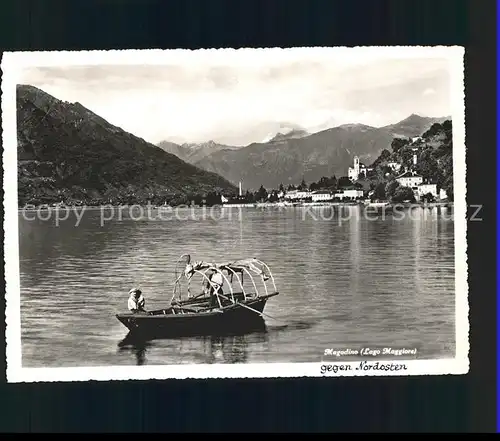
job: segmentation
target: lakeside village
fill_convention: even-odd
[[[449,206],[453,204],[453,173],[452,128],[451,121],[447,121],[442,124],[435,124],[421,136],[410,138],[394,138],[391,144],[392,152],[385,148],[370,167],[363,164],[358,156],[354,157],[353,165],[349,167],[347,175],[338,179],[334,176],[330,178],[325,177],[308,185],[303,179],[299,186],[289,185],[286,189],[281,184],[279,189],[268,191],[262,186],[256,193],[247,192],[243,194],[240,182],[238,197],[229,197],[221,196],[222,205],[243,206],[252,206],[351,205],[360,204],[371,207],[386,207],[396,204],[442,205]]]
[[[449,201],[446,191],[435,183],[427,181],[412,168],[405,170],[386,184],[383,190],[385,198],[381,191],[365,180],[374,169],[361,163],[356,155],[353,166],[348,168],[348,177],[335,178],[321,178],[319,182],[314,182],[309,185],[303,180],[299,186],[290,185],[285,189],[282,184],[278,190],[267,191],[262,185],[256,193],[248,192],[243,194],[241,181],[239,185],[239,196],[230,198],[220,195],[222,206],[244,207],[293,206],[312,205],[316,206],[339,205],[386,205],[391,203],[442,204],[448,205]],[[389,162],[388,166],[395,172],[401,171],[401,164]],[[417,165],[417,155],[414,154],[414,164]]]
[[[452,201],[445,189],[440,187],[438,182],[432,182],[417,172],[418,155],[415,151],[412,166],[406,167],[396,162],[389,162],[384,166],[390,169],[385,171],[386,182],[375,184],[369,179],[374,177],[375,169],[360,162],[359,157],[355,156],[353,166],[348,168],[348,176],[337,179],[335,175],[331,178],[322,177],[318,182],[314,182],[309,185],[303,180],[299,186],[290,185],[285,189],[282,184],[278,190],[267,191],[262,185],[256,193],[249,192],[243,193],[241,181],[239,185],[239,195],[235,197],[226,197],[221,194],[221,202],[223,206],[243,207],[296,206],[312,205],[316,206],[345,205],[388,206],[392,203],[405,204],[449,205]]]
[[[238,195],[228,195],[213,193],[204,196],[194,195],[183,203],[179,204],[166,203],[162,206],[188,205],[193,206],[214,206],[218,205],[237,208],[248,208],[314,206],[359,205],[378,207],[386,207],[392,204],[418,204],[430,206],[444,205],[448,206],[452,204],[452,199],[448,196],[447,191],[436,182],[432,182],[417,171],[418,159],[418,154],[414,151],[412,166],[408,167],[396,162],[387,162],[383,167],[385,180],[374,184],[373,180],[376,176],[375,166],[368,167],[360,161],[358,156],[354,157],[353,166],[348,168],[348,175],[337,179],[334,175],[330,178],[323,177],[317,182],[313,182],[308,185],[303,179],[300,185],[289,184],[286,188],[281,184],[278,189],[267,190],[262,186],[255,192],[248,191],[243,192],[240,181]],[[61,207],[65,204],[53,204],[52,207]],[[155,205],[157,209],[163,205]]]
[[[164,206],[186,205],[203,206],[211,206],[218,205],[237,208],[252,207],[278,207],[350,205],[381,206],[389,206],[395,204],[450,205],[452,200],[445,189],[440,187],[438,182],[433,182],[418,172],[418,153],[414,151],[412,166],[407,167],[397,162],[388,162],[383,165],[384,180],[373,183],[377,178],[376,166],[368,167],[360,161],[359,157],[355,156],[353,166],[348,168],[348,175],[337,179],[334,175],[330,178],[323,177],[317,182],[313,182],[308,185],[303,179],[300,185],[289,184],[286,188],[282,185],[277,189],[267,190],[262,186],[255,192],[248,191],[243,192],[240,181],[238,195],[228,195],[213,193],[206,195],[193,195],[179,204],[165,203]],[[61,207],[65,204],[52,204],[53,207]],[[156,209],[162,205],[155,205]]]

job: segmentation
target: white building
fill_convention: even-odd
[[[348,170],[348,177],[351,181],[355,181],[359,179],[360,174],[364,174],[366,176],[367,171],[371,171],[374,169],[366,167],[366,165],[362,163],[360,163],[358,155],[354,157],[354,162],[353,167],[349,167]]]
[[[285,200],[296,200],[294,201],[306,199],[310,197],[311,197],[311,192],[307,191],[293,190],[288,192],[284,195]]]
[[[396,162],[388,162],[387,165],[392,170],[397,172],[398,171],[401,169],[401,164],[400,164]]]
[[[423,177],[411,171],[408,171],[399,176],[395,178],[399,184],[403,186],[410,187],[415,190],[419,185],[423,183]]]
[[[334,196],[335,198],[344,199],[355,199],[363,197],[364,192],[362,191],[364,190],[351,189],[347,189],[345,190],[341,190],[337,192]]]
[[[330,191],[323,191],[319,190],[321,191],[316,191],[311,194],[312,200],[314,202],[319,202],[332,200],[334,196]]]
[[[222,204],[229,202],[229,200],[222,195],[221,196],[221,203],[224,203]]]
[[[417,200],[430,193],[436,200],[440,200],[447,199],[447,194],[444,189],[440,189],[438,193],[437,184],[423,183],[417,187],[417,189],[415,192],[415,196]]]
[[[438,197],[437,185],[435,184],[423,183],[417,186],[416,197],[419,198],[430,193],[433,197],[437,199]]]

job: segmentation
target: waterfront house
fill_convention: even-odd
[[[342,200],[347,199],[352,200],[360,198],[362,198],[364,193],[363,190],[353,189],[343,189],[345,190],[340,190],[336,193],[335,193],[334,197]]]
[[[332,200],[334,196],[330,191],[324,190],[318,190],[311,193],[312,202],[321,202],[328,201]]]
[[[424,195],[430,194],[437,200],[447,199],[447,192],[443,189],[438,189],[437,183],[423,183],[418,186],[416,191],[414,192],[417,200],[421,200]]]
[[[418,199],[428,194],[430,194],[435,198],[437,199],[438,197],[437,185],[434,183],[421,183],[417,188],[416,195],[417,199]]]
[[[288,192],[284,195],[285,200],[294,201],[298,201],[306,199],[311,198],[311,192],[307,191],[297,190],[293,190]]]
[[[423,177],[417,174],[416,172],[412,171],[407,171],[402,174],[396,177],[397,182],[402,186],[409,187],[413,189],[415,191],[419,185],[423,183]]]

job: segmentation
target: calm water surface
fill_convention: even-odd
[[[202,219],[200,208],[195,220],[132,220],[128,216],[101,224],[100,210],[86,210],[77,228],[74,213],[57,227],[53,220],[27,220],[20,214],[20,258],[23,367],[199,363],[316,362],[321,360],[325,349],[358,349],[369,346],[416,347],[420,358],[439,358],[455,356],[454,226],[450,208],[415,209],[399,221],[390,216],[371,221],[362,216],[360,207],[345,207],[329,214],[329,208],[304,213],[304,209],[243,209],[239,219],[238,210],[219,212],[220,220]],[[268,332],[242,336],[154,340],[143,344],[120,346],[128,330],[115,319],[115,313],[126,311],[128,291],[131,287],[141,287],[149,309],[164,307],[170,300],[176,259],[183,253],[190,253],[195,260],[223,261],[245,257],[257,257],[270,264],[280,295],[269,300],[265,312],[275,319],[266,319]]]

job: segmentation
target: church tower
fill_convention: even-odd
[[[360,157],[356,156],[354,158],[354,175],[356,180],[357,180],[359,176],[360,168],[359,158]]]

